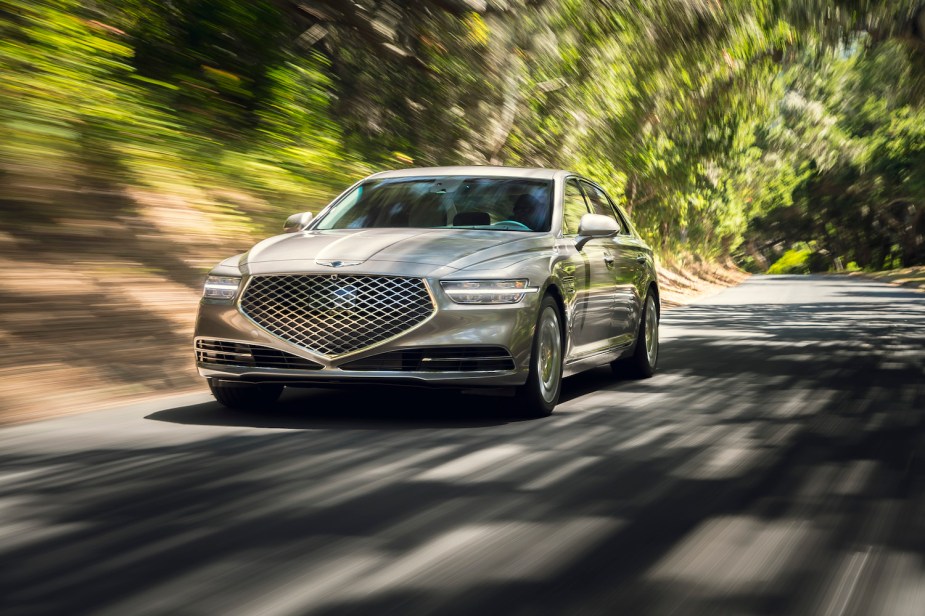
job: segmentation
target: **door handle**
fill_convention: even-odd
[[[637,263],[644,264],[647,260],[645,255],[641,254],[636,256],[636,259]]]
[[[615,260],[613,256],[608,254],[603,257],[603,259],[607,267],[613,267]]]

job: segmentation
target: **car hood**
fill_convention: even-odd
[[[442,267],[456,269],[520,252],[536,250],[550,242],[548,236],[512,231],[495,231],[456,229],[388,229],[373,229],[310,231],[280,235],[260,242],[241,258],[241,266],[252,274],[305,271],[330,271],[331,267],[346,272],[351,270],[403,272],[412,275],[421,275]]]

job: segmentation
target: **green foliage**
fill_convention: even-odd
[[[916,64],[899,41],[886,42],[867,50],[861,37],[853,45],[820,53],[806,53],[778,79],[786,85],[787,94],[783,97],[772,129],[766,137],[764,158],[774,157],[784,168],[793,170],[790,199],[769,207],[751,221],[748,235],[751,241],[769,247],[780,242],[815,241],[828,252],[864,267],[889,268],[894,262],[921,263],[925,258],[925,182],[918,171],[925,162],[925,112],[914,89],[909,87]]]
[[[817,248],[814,243],[799,243],[788,250],[766,270],[768,274],[809,274],[829,271],[832,267],[832,260],[828,255]]]
[[[627,210],[646,239],[666,253],[682,249],[708,258],[735,254],[756,270],[782,245],[814,241],[822,254],[874,268],[925,262],[925,41],[910,35],[919,0],[893,2],[740,0],[683,3],[676,0],[509,0],[480,11],[477,4],[419,0],[413,10],[393,1],[186,0],[158,3],[141,0],[0,0],[0,200],[6,220],[34,221],[126,210],[131,205],[114,197],[131,188],[198,195],[191,206],[249,228],[271,223],[292,210],[317,209],[352,181],[373,170],[402,166],[470,163],[565,167],[597,179]],[[272,205],[262,210],[207,196],[224,190],[256,195]],[[92,208],[73,195],[95,195]]]
[[[33,203],[61,207],[53,201],[56,192],[86,188],[86,184],[109,178],[121,179],[119,147],[125,142],[124,135],[131,133],[142,139],[151,133],[138,119],[145,116],[139,88],[132,82],[130,62],[132,50],[119,32],[108,29],[88,18],[78,0],[51,2],[4,0],[0,5],[0,164],[0,200],[12,206]]]
[[[790,249],[783,254],[768,270],[767,274],[809,274],[811,270],[809,264],[812,253],[811,249]]]

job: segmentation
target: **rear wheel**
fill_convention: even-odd
[[[528,379],[524,385],[518,388],[517,395],[518,407],[522,415],[529,417],[544,417],[551,414],[558,401],[561,392],[562,370],[562,337],[558,305],[552,297],[546,295],[541,304],[534,334]]]
[[[212,394],[219,403],[228,408],[240,410],[257,410],[266,408],[275,403],[283,391],[283,385],[238,383],[230,383],[209,379],[208,383]]]
[[[611,366],[614,372],[621,375],[627,375],[634,378],[649,378],[654,374],[657,364],[659,347],[658,322],[658,312],[653,295],[649,293],[646,297],[640,321],[635,348],[633,353],[630,357],[612,362]]]

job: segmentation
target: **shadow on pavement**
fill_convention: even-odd
[[[467,428],[493,426],[526,421],[544,421],[523,418],[511,409],[512,397],[508,395],[464,394],[459,392],[396,387],[365,387],[361,388],[321,388],[287,389],[277,404],[262,410],[246,411],[226,409],[216,402],[169,409],[152,413],[146,419],[179,424],[294,429],[400,430],[430,428]],[[631,382],[627,378],[613,375],[609,367],[601,367],[564,380],[560,404],[594,392],[614,387],[623,382]]]
[[[344,389],[288,389],[277,404],[264,410],[246,411],[227,409],[216,402],[159,411],[148,415],[146,419],[182,424],[295,429],[401,430],[428,428],[464,428],[494,426],[521,420],[505,409],[505,402],[510,399],[461,394],[454,392],[424,392],[412,389],[367,387],[361,392]]]
[[[0,556],[9,563],[0,592],[13,613],[127,613],[468,614],[487,611],[508,614],[919,614],[925,582],[925,391],[923,341],[925,311],[919,295],[885,305],[851,293],[847,286],[843,300],[812,304],[701,305],[666,312],[660,373],[644,381],[615,380],[605,368],[567,380],[563,407],[547,420],[515,421],[505,418],[504,399],[384,392],[305,391],[289,394],[272,414],[228,414],[213,403],[155,412],[136,442],[119,433],[104,443],[60,449],[14,442],[0,451],[0,501],[8,504]],[[246,427],[295,428],[269,433]]]

